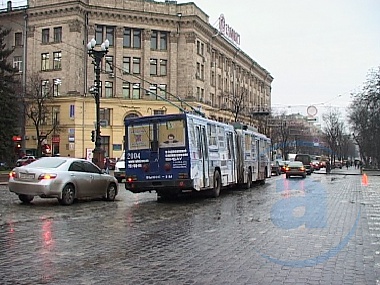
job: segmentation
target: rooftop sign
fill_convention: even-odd
[[[237,45],[240,45],[240,34],[235,31],[232,27],[227,24],[226,25],[225,19],[223,14],[222,13],[219,17],[219,31],[234,43]]]

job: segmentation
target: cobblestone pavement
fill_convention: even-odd
[[[324,175],[313,174],[305,179],[285,179],[284,175],[268,179],[265,185],[257,185],[249,190],[227,190],[217,199],[196,196],[185,197],[169,202],[157,202],[155,193],[131,194],[121,184],[121,192],[116,202],[92,201],[82,201],[68,207],[60,206],[55,199],[36,199],[31,206],[19,203],[17,196],[9,192],[5,184],[0,186],[0,284],[197,284],[380,284],[380,177],[364,177],[360,175],[347,175],[343,173]]]

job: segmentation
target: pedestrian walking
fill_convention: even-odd
[[[109,174],[110,161],[109,157],[106,157],[105,159],[104,168],[106,173]]]
[[[327,160],[326,163],[326,172],[328,175],[331,171],[331,165],[329,160]]]
[[[346,163],[346,167],[348,171],[349,165],[349,161],[347,159]]]

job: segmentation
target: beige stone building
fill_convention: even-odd
[[[0,13],[0,24],[13,26],[8,43],[17,48],[12,56],[15,65],[19,64],[21,77],[25,86],[30,75],[37,73],[42,79],[41,86],[50,86],[54,100],[51,109],[51,114],[42,126],[41,134],[50,129],[53,121],[59,122],[59,131],[47,135],[47,143],[51,145],[54,153],[85,158],[94,146],[90,136],[95,127],[96,117],[95,100],[90,91],[95,79],[94,67],[86,45],[93,37],[97,42],[96,50],[107,39],[110,43],[108,52],[102,60],[101,67],[100,121],[101,125],[102,145],[109,157],[119,157],[123,150],[124,122],[125,117],[181,112],[181,108],[190,111],[192,107],[205,113],[207,117],[226,122],[233,120],[232,110],[237,98],[242,98],[239,119],[249,122],[256,111],[271,108],[271,84],[274,77],[243,51],[224,33],[210,24],[208,15],[193,3],[177,4],[175,0],[166,2],[135,0],[125,1],[103,0],[83,0],[73,1],[51,0],[29,0],[28,6],[20,9],[9,4],[8,8]],[[33,148],[36,144],[36,133],[29,121],[25,124],[25,148]]]

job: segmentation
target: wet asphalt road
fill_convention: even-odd
[[[380,177],[369,177],[365,184],[360,175],[329,175],[313,174],[305,179],[273,177],[263,186],[257,185],[249,190],[226,190],[216,199],[199,196],[186,196],[174,201],[157,202],[156,193],[133,194],[125,190],[123,184],[115,202],[93,201],[82,201],[68,207],[60,206],[56,199],[35,199],[32,205],[22,205],[15,194],[9,192],[5,185],[0,185],[0,284],[380,284],[380,189]]]

